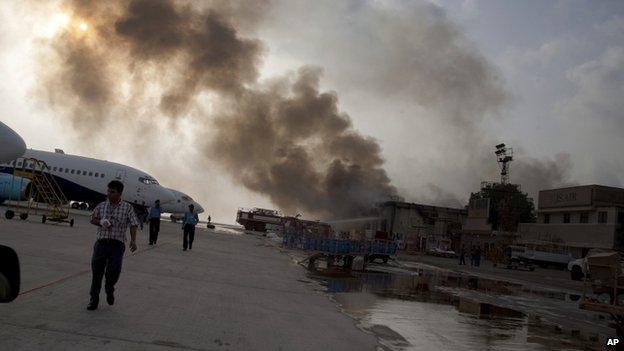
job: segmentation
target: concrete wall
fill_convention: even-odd
[[[450,227],[459,227],[464,223],[466,216],[466,211],[462,211],[448,208],[397,202],[390,202],[383,205],[381,209],[380,217],[385,218],[389,231],[391,226],[393,232],[402,234],[408,237],[417,235],[424,236],[444,236],[448,234]]]
[[[624,209],[616,207],[592,207],[594,208],[583,210],[573,210],[557,209],[557,212],[546,211],[538,213],[537,223],[544,223],[544,218],[547,213],[550,217],[550,224],[563,224],[564,217],[564,213],[570,213],[570,224],[577,223],[581,223],[580,218],[582,213],[588,213],[588,223],[598,223],[598,212],[607,212],[607,224],[617,224],[618,213],[624,212]]]
[[[577,223],[563,224],[519,223],[518,233],[522,242],[545,242],[559,243],[564,246],[580,248],[599,248],[610,249],[614,248],[616,231],[618,225],[614,224],[600,224],[596,223],[582,224]]]

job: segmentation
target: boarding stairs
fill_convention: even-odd
[[[31,198],[37,201],[45,204],[49,212],[47,219],[55,221],[63,221],[69,217],[69,202],[53,176],[48,173],[50,169],[48,165],[43,161],[35,158],[21,158],[16,161],[16,165],[14,169],[14,176],[18,177],[22,177],[30,180],[32,185],[31,190]],[[19,163],[22,167],[17,167]]]

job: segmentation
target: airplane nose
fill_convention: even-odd
[[[173,193],[170,191],[164,188],[161,188],[159,192],[160,200],[161,204],[170,203],[174,203],[176,199]]]
[[[0,143],[3,147],[0,150],[0,158],[1,162],[4,162],[16,159],[24,154],[26,150],[26,145],[24,141],[17,133],[1,122],[0,123]]]
[[[195,202],[194,201],[194,205],[197,213],[200,214],[198,213],[203,213],[204,211],[203,207],[197,203]]]

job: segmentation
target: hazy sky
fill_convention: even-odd
[[[596,183],[620,187],[624,181],[624,158],[620,151],[624,144],[624,1],[306,1],[276,0],[261,8],[245,9],[245,16],[232,16],[240,36],[260,41],[262,50],[258,86],[278,77],[293,75],[302,65],[321,68],[320,90],[334,92],[340,112],[348,114],[355,130],[378,141],[387,173],[398,193],[411,201],[449,205],[464,204],[471,191],[477,191],[481,180],[495,180],[497,167],[492,151],[494,144],[503,141],[514,148],[516,161],[511,165],[512,179],[533,195],[540,188],[576,183]],[[74,23],[63,2],[32,1],[27,3],[7,1],[0,4],[0,120],[17,130],[32,148],[45,149],[64,148],[66,152],[123,162],[151,173],[165,185],[184,191],[198,200],[217,221],[233,222],[236,207],[273,206],[269,196],[242,184],[236,173],[217,160],[199,154],[207,151],[199,146],[222,131],[213,131],[212,103],[209,92],[197,97],[199,104],[173,121],[149,117],[151,110],[127,101],[110,107],[108,120],[101,130],[79,131],[80,126],[41,89],[49,71],[60,63],[50,57],[50,44]],[[130,124],[113,116],[128,116],[128,109],[139,116]],[[119,81],[108,82],[127,89],[121,76]]]

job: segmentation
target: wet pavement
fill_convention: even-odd
[[[615,337],[615,332],[608,325],[605,316],[578,309],[580,295],[551,289],[543,290],[539,287],[492,279],[435,268],[425,265],[421,268],[400,266],[370,265],[365,272],[348,272],[338,268],[322,269],[307,272],[310,282],[320,283],[323,289],[339,304],[344,312],[357,320],[361,328],[375,334],[383,345],[392,350],[600,350],[606,337]]]
[[[565,280],[564,272],[538,272],[532,274],[485,268],[477,272],[456,269],[451,262],[431,259],[385,265],[373,264],[364,272],[320,269],[311,272],[298,264],[305,256],[305,252],[279,249],[280,238],[245,232],[236,226],[217,225],[216,231],[198,227],[193,252],[181,253],[180,225],[163,222],[159,244],[152,247],[145,245],[146,233],[140,233],[139,252],[126,255],[116,306],[102,306],[95,314],[84,310],[90,278],[89,259],[93,242],[93,229],[82,216],[73,229],[63,225],[44,225],[34,219],[25,222],[0,220],[0,242],[13,246],[21,256],[23,278],[22,295],[13,303],[0,306],[0,349],[106,349],[281,350],[371,350],[375,349],[400,350],[600,350],[605,337],[615,335],[604,316],[580,310],[578,283]]]

